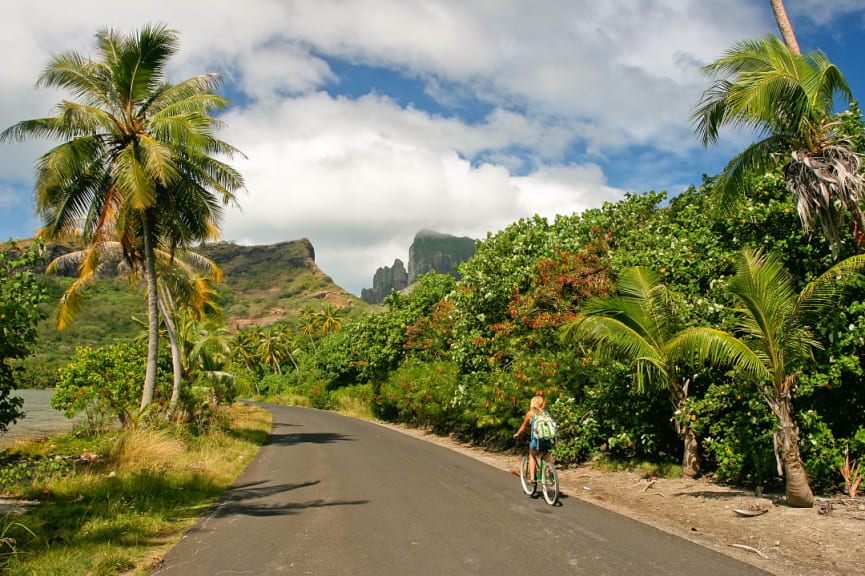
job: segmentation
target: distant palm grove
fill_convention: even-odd
[[[687,475],[711,474],[714,480],[748,486],[784,487],[790,505],[811,506],[814,491],[843,491],[862,471],[850,462],[865,455],[865,294],[862,203],[865,132],[861,112],[840,71],[819,52],[805,54],[772,37],[735,44],[721,59],[703,69],[712,81],[690,118],[698,141],[713,145],[725,125],[756,130],[758,141],[731,160],[726,169],[675,197],[651,190],[550,222],[538,216],[521,220],[478,241],[474,257],[459,266],[460,281],[447,274],[427,273],[406,293],[391,292],[381,307],[351,314],[330,302],[303,303],[287,321],[228,332],[218,306],[221,270],[193,249],[216,235],[221,209],[243,185],[243,177],[220,159],[241,153],[215,137],[219,122],[212,114],[229,103],[213,93],[219,79],[208,74],[170,85],[161,74],[178,41],[171,30],[150,26],[131,36],[101,31],[97,59],[64,53],[49,64],[39,83],[69,90],[79,101],[63,101],[56,117],[24,121],[2,132],[2,139],[56,138],[61,142],[40,160],[34,191],[46,241],[75,238],[83,249],[54,260],[48,272],[72,265],[78,276],[60,299],[60,326],[73,322],[102,265],[112,256],[143,283],[147,314],[141,339],[120,339],[110,346],[83,347],[56,373],[54,406],[72,415],[85,412],[90,422],[118,419],[126,426],[165,416],[190,424],[241,396],[370,413],[380,419],[419,426],[507,450],[533,395],[544,394],[560,429],[555,458],[565,464],[600,458],[670,463]],[[4,315],[0,323],[23,325],[22,345],[3,349],[3,367],[11,366],[34,347],[33,318]],[[6,272],[32,269],[32,257],[5,247]],[[15,386],[9,369],[3,379],[8,424],[17,407],[7,394]],[[2,300],[10,304],[18,294],[12,286]],[[834,110],[837,101],[851,102],[845,111]],[[40,304],[30,297],[21,309]]]

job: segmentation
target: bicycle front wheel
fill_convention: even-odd
[[[559,493],[559,482],[557,472],[555,466],[552,462],[545,462],[541,464],[541,485],[544,499],[549,505],[553,505],[558,501]]]
[[[534,494],[535,490],[535,485],[529,473],[529,456],[524,456],[520,465],[520,479],[523,492],[530,496]]]

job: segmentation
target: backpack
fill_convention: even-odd
[[[542,411],[535,414],[532,421],[532,435],[540,441],[555,441],[557,434],[557,426],[555,422],[552,418],[546,411]]]

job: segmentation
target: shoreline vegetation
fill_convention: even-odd
[[[77,575],[106,574],[145,574],[150,567],[215,500],[220,497],[253,458],[270,433],[271,415],[261,408],[237,403],[229,407],[220,407],[196,426],[181,426],[165,423],[111,432],[86,438],[75,434],[60,434],[17,445],[1,450],[0,495],[6,506],[0,524],[0,573],[14,575],[52,574]]]

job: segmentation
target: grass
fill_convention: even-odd
[[[669,463],[664,463],[644,461],[624,460],[613,459],[606,456],[597,457],[592,460],[592,466],[600,470],[609,471],[628,471],[636,473],[646,477],[652,477],[679,478],[683,475],[681,465]]]
[[[177,426],[128,430],[86,440],[67,435],[2,452],[7,464],[25,459],[35,462],[62,459],[73,463],[58,474],[37,476],[5,486],[7,494],[23,500],[40,502],[22,515],[5,514],[0,522],[0,573],[16,575],[143,575],[160,556],[233,481],[245,467],[265,440],[270,429],[270,416],[265,410],[239,404],[222,410],[206,432],[197,435]],[[97,456],[92,462],[84,463],[83,454]]]

